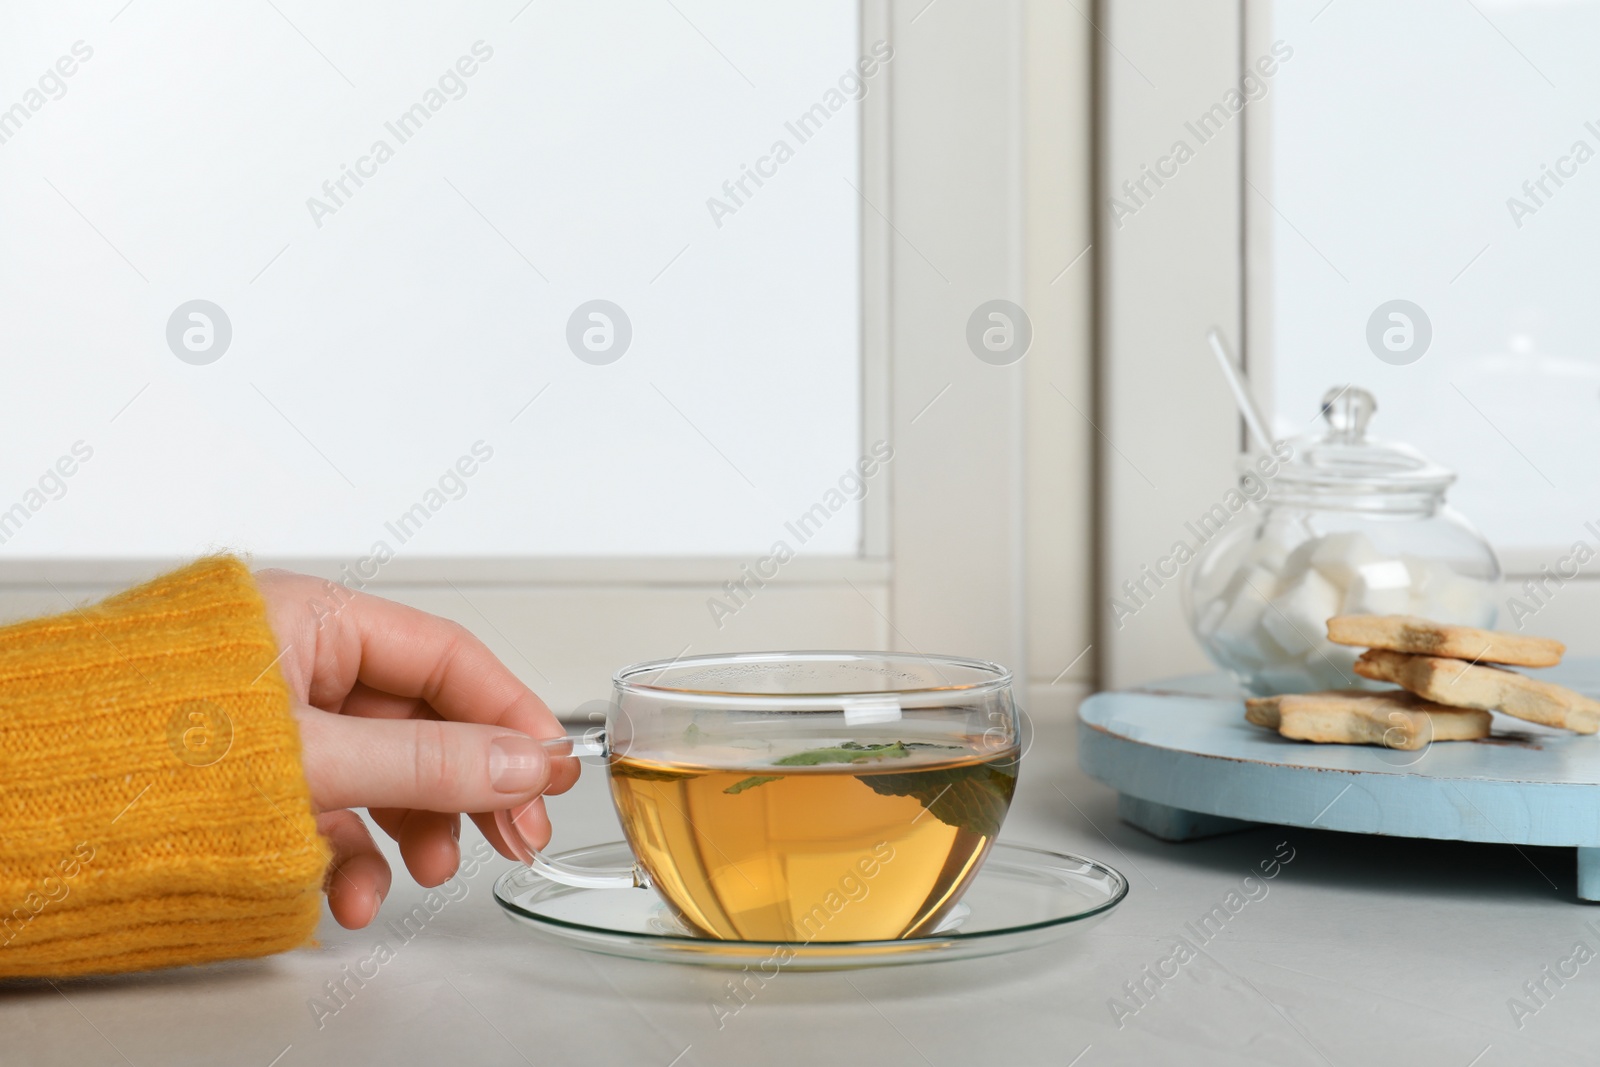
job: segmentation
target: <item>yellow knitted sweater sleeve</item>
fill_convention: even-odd
[[[317,924],[328,851],[317,833],[287,687],[276,666],[278,651],[261,596],[247,568],[237,559],[216,556],[198,562],[92,606],[0,628],[0,976],[63,976],[136,970],[272,953],[307,942]]]

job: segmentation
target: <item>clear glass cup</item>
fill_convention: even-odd
[[[546,743],[559,756],[597,756],[607,770],[612,796],[635,862],[627,867],[585,868],[550,859],[527,845],[505,811],[496,816],[500,830],[529,866],[548,879],[585,888],[652,886],[687,927],[704,936],[729,940],[798,941],[889,940],[926,934],[954,907],[992,846],[1012,797],[1022,748],[1009,671],[995,664],[965,658],[894,653],[817,651],[725,654],[639,664],[617,672],[605,726]]]
[[[1501,568],[1493,548],[1468,520],[1446,504],[1444,495],[1456,476],[1406,445],[1367,436],[1366,427],[1377,407],[1372,396],[1360,388],[1331,389],[1323,401],[1324,433],[1281,443],[1279,457],[1244,456],[1240,461],[1240,493],[1253,502],[1235,525],[1212,528],[1202,516],[1190,529],[1208,535],[1184,575],[1184,603],[1191,628],[1210,658],[1256,696],[1350,687],[1385,688],[1356,676],[1351,668],[1362,650],[1333,644],[1326,639],[1326,618],[1340,614],[1399,614],[1483,628],[1493,627]]]

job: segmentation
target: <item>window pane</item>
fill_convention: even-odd
[[[856,5],[841,0],[501,5],[279,3],[275,5],[112,4],[93,17],[47,5],[9,5],[0,16],[0,68],[9,71],[0,118],[0,339],[7,363],[8,417],[0,428],[0,553],[17,557],[157,556],[235,545],[267,555],[351,556],[381,542],[413,555],[693,555],[764,552],[860,455],[859,106],[849,77],[861,55]],[[846,501],[807,543],[811,551],[855,553],[860,513]]]
[[[1599,491],[1600,355],[1594,343],[1600,252],[1592,239],[1600,224],[1600,110],[1600,73],[1590,53],[1600,34],[1600,3],[1419,0],[1399,5],[1276,1],[1271,32],[1295,50],[1270,83],[1269,172],[1252,177],[1262,193],[1246,192],[1253,223],[1271,227],[1270,342],[1279,433],[1302,432],[1328,386],[1350,381],[1372,390],[1380,401],[1374,432],[1411,442],[1461,475],[1450,499],[1504,549],[1547,547],[1583,537]],[[1378,315],[1381,358],[1368,343],[1369,320],[1394,299],[1420,307],[1433,334],[1425,351],[1415,357],[1422,324]]]

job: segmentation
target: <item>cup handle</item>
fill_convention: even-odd
[[[611,888],[648,888],[651,884],[648,874],[637,862],[628,867],[583,867],[547,857],[528,843],[514,823],[509,810],[500,810],[495,813],[495,822],[507,844],[520,860],[539,875],[559,883],[580,888],[600,889]],[[604,729],[594,728],[581,735],[552,738],[541,742],[548,753],[554,758],[575,758],[583,756],[605,756],[610,751]]]

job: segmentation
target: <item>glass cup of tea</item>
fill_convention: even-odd
[[[723,654],[634,665],[617,672],[604,727],[545,743],[553,755],[599,757],[607,769],[613,801],[636,862],[630,868],[588,869],[545,856],[527,844],[506,811],[496,815],[501,834],[525,862],[545,878],[584,888],[653,886],[687,929],[715,939],[785,942],[891,940],[924,935],[938,928],[974,877],[998,833],[1013,796],[1022,748],[1009,671],[993,663],[956,657],[877,652],[818,651]]]

